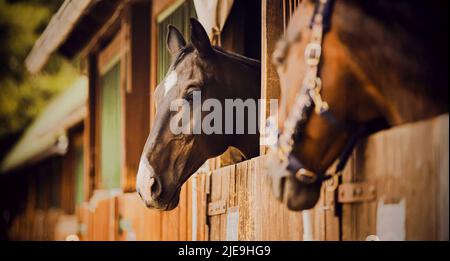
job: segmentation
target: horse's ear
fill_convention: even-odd
[[[175,57],[182,48],[186,46],[186,42],[183,36],[177,28],[171,25],[168,26],[167,43],[167,47],[172,57]]]
[[[205,30],[201,24],[198,20],[194,18],[190,18],[191,26],[191,40],[192,44],[200,54],[201,56],[205,57],[209,57],[214,54],[214,52],[208,36]]]

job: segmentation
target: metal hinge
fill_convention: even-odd
[[[208,216],[212,216],[226,213],[226,200],[220,200],[218,201],[212,202],[208,204]]]
[[[377,195],[376,186],[373,182],[363,182],[359,183],[346,183],[339,185],[338,190],[338,203],[348,203],[367,202],[371,201],[376,200]]]

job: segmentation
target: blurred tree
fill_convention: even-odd
[[[0,160],[26,127],[44,108],[48,100],[68,86],[76,77],[78,73],[71,63],[57,56],[52,58],[42,72],[37,75],[29,75],[24,66],[24,61],[39,36],[43,32],[51,17],[57,10],[64,0],[0,0]]]

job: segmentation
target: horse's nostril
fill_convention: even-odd
[[[162,189],[161,184],[157,178],[151,178],[150,181],[150,185],[151,195],[153,199],[155,199],[161,195]]]

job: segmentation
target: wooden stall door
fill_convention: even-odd
[[[449,167],[448,163],[449,155],[449,116],[447,114],[427,121],[405,125],[373,135],[359,144],[344,172],[344,184],[360,184],[364,182],[368,185],[364,188],[375,190],[374,197],[368,200],[344,204],[342,222],[342,240],[364,240],[371,235],[377,236],[381,240],[449,240]],[[363,188],[360,194],[371,193]]]
[[[170,211],[162,211],[149,209],[145,207],[142,201],[136,193],[126,193],[118,197],[119,224],[118,239],[126,241],[142,240],[161,241],[188,241],[193,239],[202,240],[203,236],[197,236],[197,231],[202,234],[202,224],[206,223],[202,219],[202,215],[193,215],[193,211],[192,192],[192,178],[183,186],[181,191],[180,200],[178,207]],[[196,228],[193,228],[193,218],[196,218]],[[196,234],[193,238],[193,229],[195,229]],[[201,205],[197,200],[197,207]],[[198,183],[199,188],[201,188],[201,183]]]
[[[127,193],[119,197],[119,240],[126,241],[142,240],[155,241],[160,240],[161,236],[161,212],[147,209],[142,201],[136,193]]]
[[[87,236],[88,240],[95,241],[114,241],[118,239],[118,220],[119,222],[118,213],[118,196],[111,196],[109,191],[96,191],[94,196],[89,205],[89,210],[88,227]]]
[[[266,155],[237,164],[229,166],[213,171],[211,175],[211,184],[209,185],[210,193],[208,200],[209,232],[210,240],[303,240],[303,226],[302,213],[288,210],[285,205],[277,201],[272,193],[269,178],[265,175],[263,167]],[[324,206],[323,194],[317,206],[311,211],[312,215],[313,236],[314,240],[336,240],[336,234],[337,227],[326,221],[326,214],[329,210]],[[329,223],[329,227],[325,227]]]

